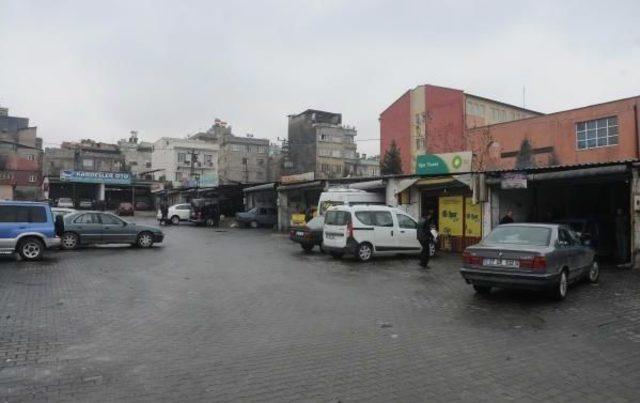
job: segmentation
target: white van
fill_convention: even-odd
[[[372,204],[385,205],[385,194],[370,192],[358,189],[338,188],[332,188],[322,193],[321,193],[318,204],[318,215],[324,216],[329,207],[343,205],[347,206],[354,205],[359,205]]]
[[[418,225],[415,219],[400,209],[385,206],[369,205],[358,205],[354,206],[338,206],[329,208],[326,213],[323,231],[323,249],[336,258],[342,257],[346,253],[351,254],[361,261],[369,261],[374,255],[395,254],[417,254],[421,252],[422,248],[417,238],[417,229]]]

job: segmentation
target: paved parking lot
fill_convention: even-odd
[[[476,296],[457,274],[458,257],[442,255],[432,261],[432,270],[419,270],[416,259],[381,259],[366,265],[348,259],[337,261],[318,253],[306,254],[279,234],[264,230],[231,229],[219,230],[183,226],[166,228],[166,244],[147,251],[124,247],[104,247],[50,254],[44,263],[23,263],[4,258],[0,263],[0,400],[151,401],[434,401],[639,401],[640,389],[640,271],[603,271],[600,285],[581,284],[572,288],[566,301],[557,303],[537,294],[498,292],[486,297]]]

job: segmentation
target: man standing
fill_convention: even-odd
[[[163,225],[167,225],[168,215],[168,203],[167,198],[163,197],[160,202],[161,219],[160,223]]]
[[[417,237],[422,247],[420,258],[420,264],[423,268],[427,268],[429,263],[430,255],[430,247],[433,241],[433,237],[431,231],[433,223],[433,213],[430,209],[427,214],[424,218],[420,220],[417,230]]]
[[[513,215],[513,213],[511,209],[509,209],[504,217],[502,217],[499,223],[500,224],[509,224],[514,222]]]

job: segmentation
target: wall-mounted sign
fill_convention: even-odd
[[[464,222],[465,232],[465,236],[470,237],[482,237],[482,212],[480,203],[474,204],[472,198],[466,196],[465,201],[465,218]]]
[[[282,176],[280,180],[282,184],[287,184],[299,182],[313,181],[315,177],[314,172],[306,172],[306,173],[284,176]]]
[[[463,196],[443,196],[439,198],[439,203],[438,207],[439,213],[439,218],[438,222],[439,226],[438,230],[442,235],[457,236],[463,236]]]
[[[64,170],[60,172],[60,180],[62,181],[78,183],[99,183],[108,184],[127,185],[131,184],[131,174],[127,172],[113,172],[91,171]]]
[[[527,175],[520,173],[504,173],[502,176],[500,184],[501,184],[501,189],[527,189]]]
[[[459,173],[471,172],[472,152],[468,151],[461,151],[463,152],[436,154],[426,154],[417,156],[416,165],[416,174],[421,175],[454,174]]]

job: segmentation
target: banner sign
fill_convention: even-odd
[[[462,236],[463,232],[463,196],[445,196],[443,197],[439,197],[439,204],[438,208],[439,212],[439,226],[438,230],[442,235],[457,236]]]
[[[527,189],[527,175],[520,173],[503,173],[501,180],[501,189]]]
[[[299,182],[313,181],[315,177],[314,172],[307,172],[305,173],[292,175],[284,176],[281,177],[280,182],[283,184],[287,184]]]
[[[436,154],[426,154],[417,156],[416,165],[416,174],[421,175],[454,174],[459,173],[471,172],[472,152],[470,151],[461,151],[463,152]]]
[[[89,183],[127,185],[131,184],[131,174],[127,172],[113,172],[91,171],[64,170],[60,172],[60,180],[62,181],[80,183]]]
[[[482,237],[482,212],[480,203],[473,204],[473,199],[468,196],[465,200],[465,236],[472,237]]]

